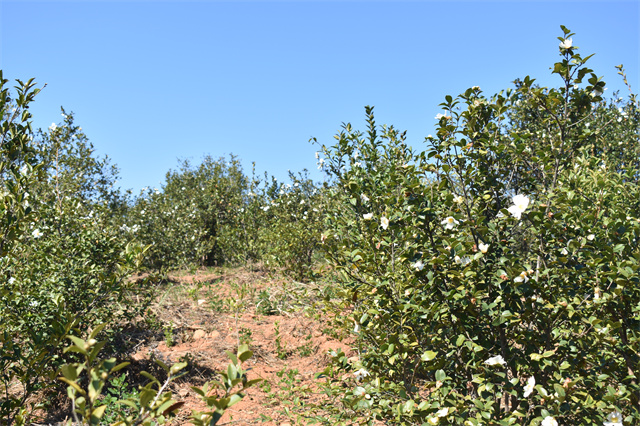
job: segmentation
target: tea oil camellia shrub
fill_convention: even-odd
[[[155,268],[173,268],[194,265],[217,265],[227,259],[232,248],[219,243],[220,234],[224,228],[233,224],[232,216],[234,211],[240,208],[242,194],[247,184],[241,165],[235,157],[215,159],[208,155],[198,167],[194,167],[187,161],[182,162],[178,170],[168,172],[163,190],[149,189],[138,198],[134,214],[139,230],[138,236],[145,243],[153,246],[150,250],[149,265]]]
[[[73,122],[72,115],[65,115],[64,125],[53,125],[34,140],[28,107],[37,92],[32,82],[18,82],[16,99],[12,99],[4,86],[7,80],[2,80],[2,147],[1,170],[3,194],[3,249],[0,268],[4,281],[0,295],[1,351],[0,416],[4,424],[25,423],[34,407],[28,398],[35,392],[52,388],[58,367],[68,359],[64,349],[66,334],[80,335],[96,325],[108,322],[112,331],[120,320],[130,319],[144,307],[144,303],[135,306],[128,302],[132,296],[146,294],[146,284],[129,281],[130,275],[140,268],[144,248],[127,238],[123,238],[117,227],[116,213],[124,209],[122,202],[111,189],[112,181],[103,161],[93,157],[93,149]]]
[[[343,274],[342,304],[335,309],[351,313],[345,324],[357,337],[360,359],[348,361],[342,353],[334,353],[337,371],[352,373],[345,389],[338,381],[328,381],[326,391],[338,401],[332,424],[384,422],[388,424],[533,425],[632,425],[640,422],[640,305],[639,266],[640,258],[639,115],[636,97],[604,99],[604,82],[585,65],[589,57],[582,58],[569,30],[564,27],[559,42],[560,60],[551,69],[559,78],[559,88],[539,88],[529,76],[517,82],[514,88],[488,98],[475,86],[456,98],[446,96],[436,135],[427,137],[425,152],[413,153],[397,129],[375,126],[372,108],[367,108],[368,128],[366,135],[345,125],[333,147],[323,147],[324,167],[333,182],[338,208],[327,216],[323,237],[329,259]]]
[[[28,232],[32,216],[32,208],[29,203],[29,190],[36,180],[39,173],[40,164],[36,161],[32,144],[33,134],[28,107],[39,91],[32,80],[25,82],[17,80],[14,99],[0,70],[0,117],[2,121],[0,136],[0,183],[2,191],[0,223],[2,238],[0,245],[0,272],[2,283],[0,288],[1,320],[3,325],[10,325],[0,330],[0,418],[4,424],[23,423],[30,407],[26,404],[28,397],[43,386],[42,379],[46,374],[51,357],[48,351],[48,346],[57,344],[57,338],[40,338],[36,333],[26,334],[15,338],[10,326],[20,321],[20,314],[7,308],[21,302],[20,287],[16,277],[14,268],[16,253],[24,234]],[[9,389],[15,388],[15,383],[21,383],[21,389],[10,393]]]
[[[163,189],[148,189],[141,194],[129,215],[129,221],[139,240],[150,246],[147,266],[156,269],[229,264],[234,265],[252,262],[264,262],[268,267],[282,268],[300,280],[310,276],[313,263],[319,259],[314,255],[320,239],[322,199],[322,193],[306,175],[291,175],[291,184],[278,183],[274,178],[259,179],[254,172],[251,177],[246,176],[236,157],[214,159],[208,155],[199,166],[194,167],[187,161],[182,162],[178,170],[168,172]]]
[[[264,248],[266,263],[281,268],[288,274],[299,280],[309,279],[314,276],[313,267],[320,261],[318,251],[321,241],[322,222],[326,201],[323,189],[318,187],[307,175],[302,173],[297,176],[290,172],[290,179],[291,183],[278,185],[271,197],[271,201],[262,208],[264,215],[264,222],[259,231]]]

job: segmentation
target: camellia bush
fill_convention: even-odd
[[[315,254],[320,240],[323,202],[322,191],[303,173],[290,176],[291,183],[285,184],[267,176],[261,179],[254,173],[248,178],[236,157],[214,159],[208,155],[197,168],[184,160],[177,171],[169,171],[162,189],[146,189],[137,199],[134,207],[128,215],[126,230],[150,247],[146,266],[156,269],[230,264],[234,265],[261,262],[270,267],[282,269],[300,280],[312,276],[312,265],[319,260]]]
[[[290,172],[290,183],[284,184],[276,184],[274,191],[267,191],[266,202],[262,208],[263,212],[263,224],[260,228],[259,233],[263,248],[265,262],[278,268],[282,268],[284,272],[299,280],[311,279],[314,275],[314,268],[320,260],[318,253],[322,228],[323,213],[325,209],[326,200],[323,189],[318,187],[305,173],[301,173],[297,176]]]
[[[426,138],[426,150],[415,154],[395,128],[375,126],[372,108],[367,108],[368,129],[366,135],[345,125],[333,147],[323,147],[323,165],[332,182],[337,208],[328,214],[321,239],[331,262],[343,273],[341,302],[334,309],[357,338],[359,357],[348,360],[342,352],[334,353],[335,364],[325,390],[338,401],[330,424],[362,423],[492,425],[630,425],[640,423],[640,269],[639,111],[636,97],[604,99],[605,83],[585,65],[590,56],[582,58],[569,30],[564,27],[559,46],[560,59],[551,69],[561,82],[557,88],[538,87],[530,77],[515,82],[515,87],[487,98],[477,86],[454,98],[447,96],[439,116],[437,134]]]
[[[26,83],[18,82],[16,99],[11,99],[8,90],[2,90],[2,187],[4,195],[3,226],[3,253],[0,268],[4,281],[0,295],[2,332],[1,350],[0,417],[3,424],[24,423],[34,407],[29,398],[36,392],[45,392],[55,387],[55,377],[59,366],[71,359],[64,351],[67,335],[79,336],[99,324],[109,323],[107,330],[113,337],[117,327],[143,311],[146,297],[138,298],[142,303],[130,304],[131,297],[148,295],[146,283],[129,281],[131,274],[140,269],[145,248],[123,236],[117,226],[117,217],[125,203],[112,188],[113,180],[104,160],[95,159],[93,149],[80,129],[73,124],[73,116],[65,114],[64,124],[52,126],[35,137],[31,128],[28,107],[37,92],[31,81]],[[39,408],[47,409],[45,401]]]

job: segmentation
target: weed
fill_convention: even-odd
[[[245,344],[248,346],[250,346],[252,339],[252,332],[249,328],[241,327],[239,331],[239,339],[241,344]]]
[[[134,408],[120,403],[120,401],[127,399],[138,400],[138,390],[134,389],[129,389],[126,379],[126,373],[121,374],[123,375],[113,377],[109,384],[106,394],[101,401],[100,406],[105,405],[105,413],[101,420],[106,424],[112,424],[118,420],[118,414],[123,417],[136,413],[140,407]]]
[[[309,334],[305,339],[307,342],[303,345],[297,348],[298,352],[301,357],[306,357],[310,356],[313,352],[314,351],[313,344],[311,340],[313,335]]]
[[[286,348],[286,344],[282,344],[282,337],[280,333],[279,327],[280,327],[279,321],[276,321],[274,325],[275,333],[275,343],[277,355],[278,358],[283,360],[287,358],[288,354]]]
[[[163,330],[164,334],[164,339],[167,347],[171,347],[172,346],[177,342],[175,342],[174,333],[174,325],[171,321],[168,324],[164,326]]]
[[[273,302],[270,297],[271,297],[267,290],[262,290],[258,295],[258,301],[256,305],[256,309],[259,314],[264,315],[274,315],[278,312],[277,308]]]

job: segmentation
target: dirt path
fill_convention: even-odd
[[[254,355],[244,366],[250,379],[263,378],[262,383],[248,390],[246,397],[227,412],[219,424],[247,425],[251,424],[280,425],[308,424],[306,419],[297,417],[301,406],[322,403],[322,397],[318,392],[316,375],[328,365],[328,351],[340,348],[349,355],[348,339],[338,339],[313,303],[317,298],[315,285],[292,282],[280,277],[272,277],[263,271],[243,269],[202,271],[192,275],[174,275],[152,309],[157,317],[148,321],[161,323],[164,330],[164,339],[148,339],[140,341],[131,357],[134,364],[149,364],[154,356],[166,362],[190,361],[189,374],[173,384],[174,398],[185,403],[172,424],[186,424],[192,409],[201,410],[206,408],[190,388],[216,378],[215,372],[225,369],[229,361],[225,351],[235,352],[239,341],[248,344]]]

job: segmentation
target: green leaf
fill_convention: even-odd
[[[422,361],[427,361],[427,362],[432,360],[436,357],[437,353],[433,351],[427,351],[423,353],[421,357]]]

